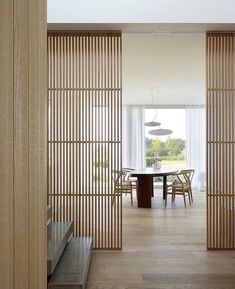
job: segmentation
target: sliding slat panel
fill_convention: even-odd
[[[48,32],[48,72],[49,76],[48,109],[48,190],[48,202],[52,205],[54,220],[74,220],[74,234],[80,236],[92,236],[95,249],[118,249],[122,247],[121,225],[122,212],[121,195],[114,192],[114,177],[113,172],[121,169],[121,119],[122,94],[121,83],[121,34],[117,32],[107,33],[59,32]]]
[[[235,249],[235,224],[234,220],[235,216],[234,210],[235,192],[234,152],[235,138],[235,120],[234,116],[235,110],[234,70],[235,60],[235,33],[208,33],[207,36],[207,243],[208,249]]]

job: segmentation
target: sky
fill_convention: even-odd
[[[145,112],[145,122],[153,121],[153,118],[155,121],[162,123],[161,124],[160,128],[169,129],[173,131],[173,132],[170,136],[172,138],[178,138],[185,139],[186,137],[186,116],[185,109],[159,109],[153,110],[155,109],[146,109]],[[158,127],[153,128],[145,127],[146,132],[146,136],[149,138],[154,138],[157,136],[152,136],[147,132],[152,129],[157,129]],[[168,137],[168,136],[158,136],[159,140],[165,141]],[[156,113],[156,116],[155,120],[154,118],[155,117],[155,113]]]

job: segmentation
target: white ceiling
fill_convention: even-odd
[[[48,23],[121,23],[192,23],[235,23],[235,0],[150,0],[98,0],[47,0],[47,19]]]
[[[172,24],[163,23],[165,24],[147,23],[107,23],[88,23],[84,24],[80,23],[48,23],[48,30],[88,30],[86,31],[95,30],[118,30],[124,33],[160,33],[158,34],[165,33],[201,33],[209,31],[235,31],[235,23],[200,23],[190,24],[178,23]]]
[[[128,34],[124,34],[122,38],[122,55],[123,97],[123,103],[131,105],[205,105],[206,82],[205,78],[206,56],[206,38],[205,33],[177,33],[161,34],[139,33],[137,34],[132,33]]]

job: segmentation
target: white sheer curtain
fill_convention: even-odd
[[[187,167],[195,169],[195,173],[193,181],[193,187],[194,187],[200,190],[204,190],[205,188],[206,154],[206,125],[205,108],[187,108],[186,111],[186,157]]]
[[[136,169],[142,168],[146,166],[145,161],[145,147],[144,114],[144,109],[142,108],[131,106],[123,106],[123,147],[122,145],[123,150],[122,152],[123,158],[123,167],[128,167]]]

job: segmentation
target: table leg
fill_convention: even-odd
[[[140,176],[138,177],[137,194],[137,201],[138,207],[143,208],[151,208],[151,200],[153,189],[153,178],[154,177],[145,175],[146,176]]]
[[[165,200],[166,199],[167,191],[167,177],[165,174],[163,177],[163,199]]]

